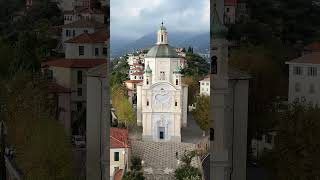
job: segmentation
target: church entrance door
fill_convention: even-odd
[[[159,134],[159,138],[160,140],[164,140],[165,138],[164,139],[165,132],[165,128],[163,127],[159,127],[159,132],[158,130]]]

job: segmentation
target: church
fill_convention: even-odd
[[[143,82],[137,85],[137,124],[143,128],[142,137],[143,141],[164,142],[181,142],[181,128],[187,126],[187,109],[188,87],[182,83],[181,79],[182,77],[181,70],[180,59],[175,49],[168,44],[168,34],[163,22],[157,33],[157,44],[149,50],[145,58],[145,66]]]

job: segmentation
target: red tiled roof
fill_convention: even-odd
[[[143,68],[139,67],[136,67],[131,70],[141,70],[142,72]]]
[[[70,88],[66,88],[56,83],[52,82],[48,84],[48,91],[51,93],[71,93],[71,89]]]
[[[42,63],[42,67],[51,66],[57,67],[72,68],[92,68],[102,64],[106,63],[106,60],[104,59],[55,59],[57,60],[53,60]]]
[[[123,169],[119,169],[119,170],[115,172],[114,176],[114,180],[121,180],[123,173]]]
[[[127,148],[128,146],[128,130],[126,129],[114,128],[110,128],[110,147],[113,148]]]
[[[141,64],[135,63],[131,65],[129,66],[144,66]]]
[[[287,64],[294,63],[309,64],[320,64],[320,53],[309,53],[311,54],[307,54],[300,57],[292,60],[288,62],[287,63]]]
[[[91,34],[87,33],[83,33],[69,40],[65,41],[65,43],[103,43],[107,41],[108,41],[109,37],[109,32],[108,34],[106,30],[100,30]]]
[[[305,47],[304,49],[310,51],[320,51],[320,42],[314,42],[310,44]]]
[[[144,81],[142,80],[128,80],[124,82],[128,83],[140,83]]]
[[[145,73],[143,72],[136,72],[134,73],[130,74],[132,75],[143,75]]]
[[[237,0],[225,0],[224,3],[225,6],[236,6],[237,4]]]

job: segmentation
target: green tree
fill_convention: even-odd
[[[182,82],[187,85],[188,85],[188,105],[190,105],[194,104],[196,100],[196,96],[195,95],[199,93],[199,84],[198,80],[193,77],[187,76],[182,78]]]
[[[124,176],[123,175],[122,180],[144,180],[145,178],[143,175],[143,173],[139,171],[133,170],[132,171],[126,172]]]
[[[272,152],[267,153],[268,158],[264,158],[264,162],[274,175],[273,179],[278,180],[295,179],[299,180],[306,179],[315,180],[319,178],[320,174],[320,149],[318,148],[320,145],[320,140],[317,138],[320,134],[320,123],[319,119],[320,115],[320,109],[305,103],[306,102],[293,102],[281,115],[276,130],[275,147]]]
[[[175,171],[175,178],[178,180],[185,180],[187,179],[192,180],[192,179],[196,180],[200,178],[201,180],[201,174],[198,168],[196,168],[192,166],[191,165],[192,160],[197,156],[197,152],[195,151],[185,151],[183,155],[181,156],[181,160],[183,164],[178,167]]]
[[[66,135],[63,127],[58,121],[54,119],[54,101],[51,96],[47,93],[47,86],[45,81],[41,79],[27,73],[18,73],[13,80],[3,82],[7,86],[1,86],[2,91],[1,104],[5,108],[1,110],[1,113],[5,118],[8,130],[8,143],[14,147],[16,152],[16,160],[18,167],[22,170],[25,179],[46,179],[51,180],[60,179],[62,180],[73,179],[73,164],[72,151],[69,139]]]
[[[183,70],[183,74],[187,76],[192,76],[196,78],[198,77],[202,77],[208,75],[210,67],[210,64],[203,58],[200,55],[188,52],[186,55],[186,59],[188,66]]]
[[[209,118],[210,102],[210,98],[211,97],[202,95],[198,97],[197,96],[196,102],[196,106],[195,110],[192,111],[193,117],[194,115],[195,120],[200,128],[203,130],[203,134],[205,137],[205,131],[206,133],[209,129],[210,127]]]

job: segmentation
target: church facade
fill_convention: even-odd
[[[143,128],[142,136],[143,141],[166,142],[181,142],[181,128],[187,125],[187,107],[188,87],[181,82],[182,75],[181,72],[180,59],[175,49],[168,44],[168,34],[166,29],[162,24],[157,34],[157,42],[155,46],[150,49],[145,58],[145,66],[143,82],[137,86],[137,124]]]

